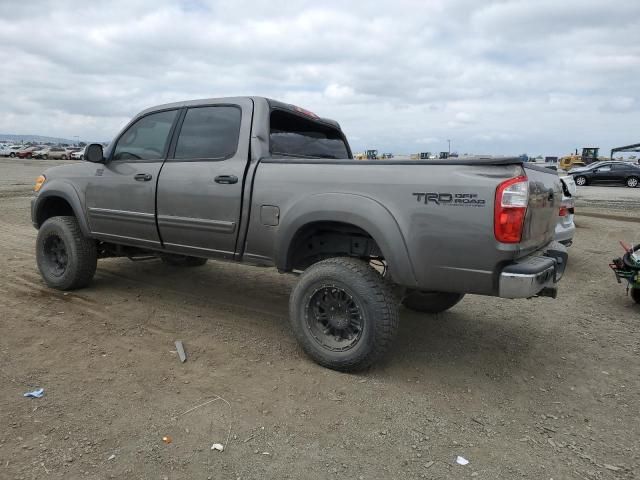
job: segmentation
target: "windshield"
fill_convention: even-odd
[[[294,114],[279,110],[275,110],[271,113],[270,122],[270,150],[273,157],[294,157],[340,159],[350,159],[348,148],[340,130],[306,119]]]

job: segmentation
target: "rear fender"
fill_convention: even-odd
[[[390,275],[396,283],[409,287],[418,285],[415,276],[408,252],[407,245],[398,225],[393,216],[382,204],[368,197],[360,195],[344,193],[324,193],[306,197],[296,203],[283,214],[280,220],[276,245],[276,266],[281,270],[289,270],[288,259],[289,250],[297,232],[305,226],[315,222],[340,222],[353,225],[367,232],[374,239],[381,251],[388,265]]]

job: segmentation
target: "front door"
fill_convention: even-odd
[[[593,177],[593,183],[610,183],[614,181],[615,175],[612,169],[612,164],[605,164],[600,166],[595,170],[595,174]]]
[[[171,251],[202,256],[232,258],[238,233],[243,187],[243,179],[248,160],[251,122],[253,103],[250,99],[238,99],[222,103],[188,108],[179,126],[158,182],[157,205],[157,221],[164,247]]]
[[[140,246],[159,247],[160,243],[155,218],[155,198],[158,176],[167,153],[173,127],[179,110],[167,110],[146,115],[132,123],[116,141],[104,165],[97,165],[96,172],[87,185],[86,199],[90,228],[93,235],[104,240],[110,240],[120,243]]]

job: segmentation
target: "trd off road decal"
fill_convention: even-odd
[[[416,197],[416,201],[419,203],[449,206],[461,206],[484,207],[486,204],[486,200],[478,198],[478,194],[472,193],[444,193],[422,192],[416,192],[411,194]]]

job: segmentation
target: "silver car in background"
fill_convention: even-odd
[[[577,188],[572,176],[568,175],[564,175],[560,177],[562,184],[563,195],[558,219],[555,230],[555,235],[554,239],[566,246],[570,246],[573,242],[575,231],[574,215],[575,211],[575,200]]]

